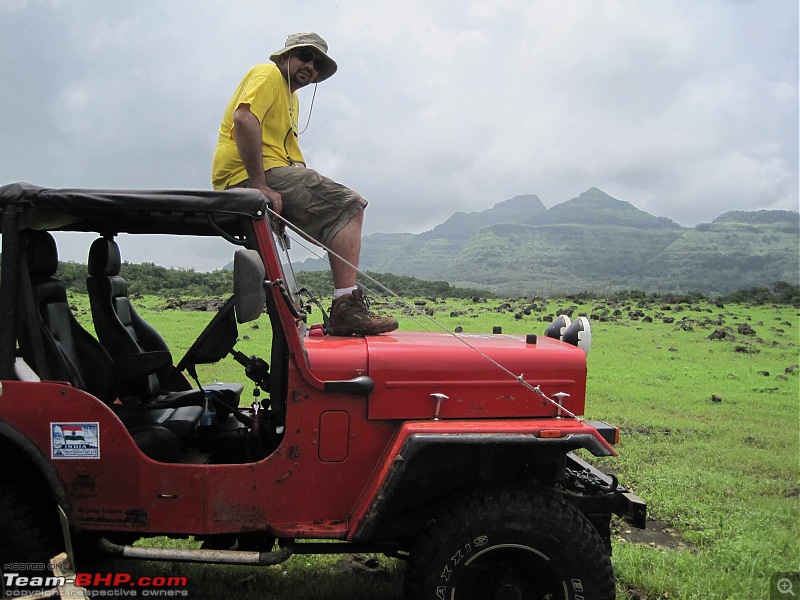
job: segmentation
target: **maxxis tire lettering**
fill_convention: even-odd
[[[474,548],[479,548],[488,543],[488,536],[484,535],[480,535],[474,539],[472,543],[468,543],[464,544],[463,548],[459,548],[451,558],[450,560],[453,564],[453,566],[457,566],[461,561],[472,553]]]
[[[521,598],[551,597],[572,600],[607,600],[615,598],[615,584],[610,560],[603,540],[585,516],[546,488],[539,486],[475,492],[440,515],[420,538],[412,551],[406,583],[406,598],[420,600],[435,598],[440,600],[485,598],[498,588],[511,589]]]

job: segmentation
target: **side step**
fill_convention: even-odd
[[[279,540],[280,550],[268,552],[225,550],[141,547],[135,546],[114,544],[104,537],[98,541],[98,548],[105,554],[125,558],[149,560],[242,565],[269,566],[281,563],[288,559],[294,552],[294,540]]]

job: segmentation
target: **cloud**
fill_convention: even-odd
[[[798,4],[790,1],[677,0],[667,3],[618,0],[599,3],[567,3],[554,0],[431,1],[413,0],[391,4],[357,0],[292,5],[258,0],[141,0],[136,4],[18,0],[0,5],[0,108],[7,117],[0,124],[0,183],[22,180],[54,187],[208,188],[211,157],[223,108],[243,73],[277,49],[291,31],[317,30],[326,38],[341,69],[317,89],[309,129],[300,140],[311,166],[357,190],[370,200],[365,232],[427,230],[459,210],[478,211],[518,194],[535,193],[548,205],[558,204],[593,186],[648,211],[691,226],[731,209],[798,208]],[[302,109],[307,116],[313,90],[301,90]]]

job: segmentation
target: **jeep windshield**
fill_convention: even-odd
[[[299,293],[299,289],[293,267],[289,251],[291,244],[291,240],[285,232],[281,233],[276,233],[274,226],[272,229],[272,235],[284,277],[284,282],[287,293],[294,304],[300,304]]]

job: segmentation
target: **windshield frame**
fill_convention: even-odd
[[[289,251],[291,245],[291,241],[286,232],[276,232],[273,226],[271,233],[279,262],[283,276],[282,278],[287,292],[293,303],[298,306],[301,305],[299,288],[293,266]]]

